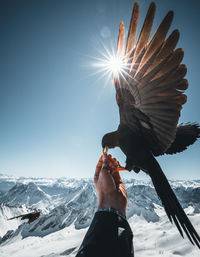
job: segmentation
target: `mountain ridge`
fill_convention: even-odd
[[[13,176],[5,176],[0,175],[0,205],[0,222],[1,226],[0,243],[0,254],[2,249],[6,249],[18,242],[23,247],[25,241],[21,239],[33,240],[36,245],[40,237],[43,240],[50,240],[58,235],[67,236],[64,231],[72,235],[75,241],[78,242],[75,235],[82,235],[85,230],[89,226],[97,208],[97,200],[96,191],[91,178],[82,179],[66,178],[51,179],[47,178],[17,178]],[[163,248],[166,241],[166,236],[171,238],[171,234],[167,232],[168,230],[177,233],[176,229],[168,221],[160,201],[150,181],[140,181],[133,179],[125,179],[124,182],[128,194],[127,217],[131,225],[139,229],[139,231],[143,231],[143,225],[150,228],[155,227],[162,231],[163,242],[158,236],[159,247]],[[191,219],[198,220],[200,216],[200,180],[186,181],[181,180],[169,181],[181,204]],[[19,219],[15,219],[11,221],[7,221],[8,218],[38,210],[42,213],[39,218],[30,224]],[[73,257],[79,246],[72,244],[72,248],[67,249],[64,253],[69,252]],[[157,229],[154,233],[159,236]],[[180,245],[182,245],[181,237],[180,239]],[[177,249],[172,252],[177,253]],[[189,245],[187,249],[191,249]],[[182,249],[178,251],[182,253]],[[21,256],[21,251],[18,255]]]

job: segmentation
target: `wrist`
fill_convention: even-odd
[[[125,215],[126,215],[126,204],[120,204],[119,199],[117,200],[119,201],[109,201],[108,199],[104,199],[100,201],[99,201],[98,205],[98,209],[101,209],[112,208],[119,211]]]

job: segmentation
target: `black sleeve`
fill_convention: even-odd
[[[132,239],[133,235],[130,227],[126,219],[124,219],[116,213],[108,212],[96,212],[92,222],[86,234],[77,254],[76,257],[113,257],[111,256],[120,257],[132,257],[134,256]]]

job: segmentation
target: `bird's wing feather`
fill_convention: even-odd
[[[128,37],[126,47],[126,53],[129,54],[127,55],[132,54],[134,46],[134,43],[136,38],[137,28],[139,17],[139,4],[136,2],[135,2],[130,23],[129,28]]]
[[[120,112],[120,121],[130,125],[131,116],[134,115],[134,110],[131,115],[131,109],[137,108],[141,112],[148,117],[152,133],[158,140],[159,148],[153,144],[151,146],[152,151],[155,155],[159,155],[165,152],[170,146],[174,140],[178,121],[182,107],[187,99],[183,92],[188,86],[187,80],[184,77],[186,73],[186,66],[181,63],[183,56],[183,49],[175,49],[179,36],[178,30],[174,30],[167,39],[166,36],[173,18],[173,12],[171,11],[167,14],[149,42],[149,37],[151,32],[155,11],[155,5],[153,2],[150,6],[137,42],[134,46],[139,15],[139,6],[137,1],[134,6],[127,39],[126,52],[123,48],[124,40],[124,26],[121,22],[120,27],[118,41],[118,53],[125,58],[127,65],[126,71],[122,72],[119,78],[115,82]],[[133,96],[126,98],[127,91]],[[129,113],[126,117],[122,117],[125,113]]]

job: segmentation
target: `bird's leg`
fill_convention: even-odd
[[[126,168],[120,165],[119,161],[118,164],[118,168],[115,170],[118,171],[126,170]]]
[[[136,165],[132,163],[131,159],[127,157],[126,162],[126,164],[125,169],[129,171],[130,173],[132,170],[136,173],[140,173],[138,172],[142,169],[138,166],[140,165]]]
[[[120,167],[115,170],[118,171],[126,170],[126,168],[122,166],[120,166]]]

